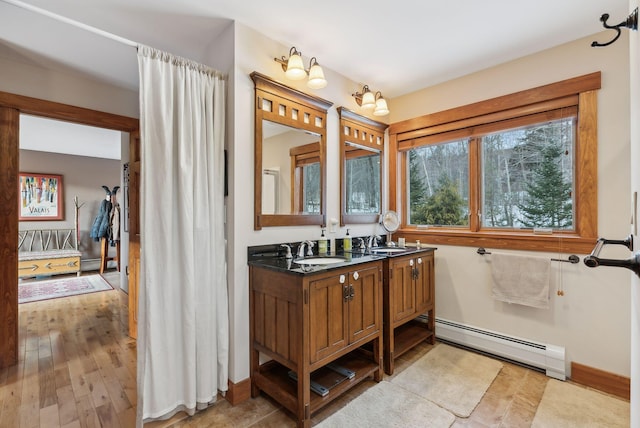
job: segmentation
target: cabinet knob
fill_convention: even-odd
[[[416,259],[418,260],[418,264],[421,264],[422,263],[422,259],[420,258]]]
[[[346,281],[346,277],[343,273],[339,278],[339,282],[340,284],[344,284]]]
[[[410,267],[411,266],[414,266],[414,261],[412,258],[409,262]]]
[[[359,276],[359,274],[357,271],[353,273],[353,276],[354,280],[358,280]]]

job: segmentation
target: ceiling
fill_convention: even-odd
[[[315,56],[321,64],[356,82],[365,83],[382,91],[387,98],[392,98],[571,41],[604,31],[599,18],[603,13],[611,14],[610,25],[626,20],[630,0],[547,0],[527,1],[501,0],[401,0],[397,1],[367,0],[327,0],[311,3],[289,0],[264,1],[210,0],[0,0],[0,56],[49,68],[75,72],[130,89],[137,88],[137,63],[131,47],[29,10],[27,6],[33,6],[127,39],[199,61],[208,46],[234,19],[287,46],[296,46],[306,57]],[[608,41],[615,33],[611,30],[595,36],[601,42]]]

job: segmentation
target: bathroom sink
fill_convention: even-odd
[[[371,248],[370,252],[379,253],[396,253],[408,251],[407,250],[406,248],[385,247],[379,247],[377,248]]]
[[[305,265],[326,265],[345,262],[347,258],[335,256],[329,256],[325,257],[319,256],[317,257],[309,257],[301,259],[294,260],[294,263]]]

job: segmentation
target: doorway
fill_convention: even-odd
[[[24,235],[37,235],[38,230],[56,230],[56,235],[73,230],[74,244],[81,253],[81,265],[73,265],[74,270],[103,272],[107,268],[119,268],[123,257],[118,257],[119,249],[125,257],[127,253],[127,224],[120,221],[123,212],[126,208],[125,189],[127,185],[123,168],[128,159],[128,134],[118,131],[30,115],[20,114],[19,131],[19,163],[21,175],[25,177],[26,185],[21,185],[21,213],[19,228]],[[46,177],[50,174],[60,175],[59,192],[55,205],[47,198]],[[30,252],[40,248],[37,244],[32,248],[30,239],[24,238],[21,247],[24,252],[29,242]],[[28,176],[33,175],[44,176],[34,185],[30,185]],[[60,240],[45,240],[52,246],[48,249],[55,249]],[[126,276],[118,280],[127,292]],[[31,270],[19,269],[21,278],[24,274],[30,275]],[[60,217],[52,220],[50,211],[54,211]],[[105,235],[107,239],[99,240],[96,235]]]
[[[0,206],[0,252],[4,259],[3,268],[0,272],[0,303],[4,317],[3,321],[0,325],[0,368],[8,367],[18,362],[18,310],[17,287],[18,209],[18,187],[15,181],[19,171],[19,117],[21,113],[110,129],[137,135],[139,126],[138,119],[23,96],[0,92],[0,185],[5,190],[0,193]]]

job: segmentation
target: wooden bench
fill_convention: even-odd
[[[78,249],[77,230],[73,229],[53,229],[19,230],[18,254],[19,258],[18,278],[69,273],[76,273],[80,277],[80,261],[81,253]]]

